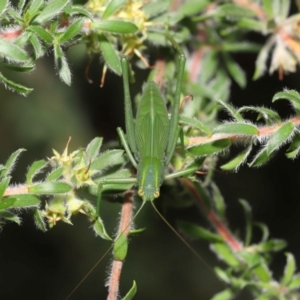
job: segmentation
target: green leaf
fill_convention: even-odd
[[[230,266],[234,268],[240,265],[240,263],[236,258],[229,247],[224,243],[213,243],[215,244],[211,244],[211,249],[215,252],[219,259],[223,260],[224,261]]]
[[[167,2],[169,1],[148,1],[150,2],[146,2],[145,5],[143,5],[142,9],[145,13],[146,15],[151,16],[160,15],[164,12],[168,10],[170,3]]]
[[[115,13],[123,7],[126,2],[126,0],[111,0],[108,4],[102,15],[102,19],[104,20],[106,19]]]
[[[211,300],[229,300],[233,299],[234,295],[234,294],[230,289],[226,289],[220,292],[215,295],[214,296]]]
[[[8,63],[2,62],[0,60],[0,64],[6,68],[17,72],[31,72],[34,68],[35,66],[32,61],[30,61],[25,64],[20,64],[12,62]]]
[[[292,142],[286,152],[286,156],[289,158],[293,159],[297,157],[299,153],[300,149],[300,135],[298,134],[294,134]]]
[[[231,279],[226,272],[227,271],[225,271],[222,269],[218,267],[215,267],[214,270],[215,272],[219,278],[220,279],[224,282],[228,284],[230,283]]]
[[[229,73],[236,82],[241,88],[244,88],[246,85],[246,78],[244,70],[233,60],[232,59],[228,54],[224,52],[223,55],[223,59],[224,57],[225,64]]]
[[[240,251],[238,255],[239,259],[245,263],[246,263],[247,267],[252,269],[253,268],[260,264],[262,259],[261,256],[261,254],[256,251],[247,251],[247,247],[245,250],[246,251]]]
[[[18,62],[24,63],[28,61],[29,59],[25,51],[18,46],[10,42],[3,39],[0,39],[0,53],[1,57],[3,57],[9,60],[12,60]]]
[[[67,62],[67,60],[60,46],[56,44],[55,46],[54,44],[54,50],[55,64],[59,74],[60,79],[65,83],[70,86],[71,84],[71,72]]]
[[[83,25],[83,19],[78,19],[68,27],[66,31],[59,37],[59,41],[60,43],[64,43],[71,40],[74,37],[79,33],[81,32]]]
[[[259,44],[254,43],[245,41],[245,42],[240,41],[235,43],[233,41],[225,42],[227,41],[222,41],[222,50],[228,52],[239,52],[237,53],[246,52],[257,52],[261,49],[261,45]]]
[[[137,291],[137,286],[135,281],[133,281],[133,284],[131,288],[122,300],[129,300],[133,299],[133,298],[135,295]]]
[[[0,183],[0,199],[2,198],[9,184],[11,177],[9,176],[7,177],[5,177]]]
[[[44,2],[43,0],[33,0],[30,5],[28,11],[30,12],[31,16],[35,15],[35,13],[37,13],[39,9]]]
[[[180,230],[181,231],[190,236],[207,240],[211,242],[223,242],[223,240],[220,236],[209,231],[200,226],[195,225],[188,222],[182,221],[178,221],[177,223]]]
[[[86,17],[91,20],[93,19],[93,17],[91,13],[86,9],[81,6],[77,5],[73,5],[72,4],[70,13],[71,15],[76,14],[80,14]]]
[[[7,7],[8,1],[9,0],[2,0],[0,3],[0,15],[4,12]]]
[[[299,289],[300,287],[300,274],[297,274],[293,276],[289,284],[288,283],[288,287],[291,291],[291,289]]]
[[[227,111],[230,115],[231,116],[237,120],[238,121],[244,121],[244,120],[241,114],[231,105],[220,100],[217,101],[227,110]]]
[[[189,0],[181,5],[179,9],[180,13],[187,17],[190,16],[194,15],[199,13],[208,6],[211,2],[206,0]]]
[[[24,149],[18,149],[18,150],[11,154],[11,155],[8,159],[4,167],[6,168],[2,170],[1,173],[0,177],[5,177],[9,175],[12,172],[16,162],[22,152],[27,151]]]
[[[268,267],[265,263],[260,262],[253,270],[255,274],[259,279],[261,281],[267,283],[271,282],[272,278],[272,276],[271,272]]]
[[[43,24],[48,21],[50,20],[60,13],[67,4],[68,4],[69,0],[51,0],[53,1],[49,1],[45,7],[37,17],[35,20],[35,22]]]
[[[251,145],[250,147],[249,147],[240,153],[234,158],[225,164],[220,167],[223,170],[229,171],[236,170],[245,162],[250,153],[252,149]]]
[[[38,229],[43,230],[41,231],[46,232],[47,230],[46,223],[45,223],[43,218],[42,213],[40,210],[36,209],[34,212],[34,220],[36,225]]]
[[[111,239],[107,233],[105,229],[104,224],[100,217],[98,217],[94,223],[93,226],[93,228],[96,234],[100,236],[102,238],[106,240],[111,240]]]
[[[262,0],[264,10],[270,20],[271,19],[273,18],[272,0]]]
[[[3,198],[5,199],[1,199],[0,202],[0,210],[5,210],[3,209],[11,208],[15,202],[17,200],[13,198]]]
[[[136,229],[130,230],[129,235],[131,236],[135,236],[140,234],[146,231],[146,228],[140,228]]]
[[[108,40],[103,34],[99,34],[98,38],[99,40],[99,45],[103,55],[105,61],[109,68],[116,73],[116,74],[121,75],[122,71],[121,70],[121,66],[119,57],[116,51],[112,45]]]
[[[197,129],[202,132],[209,136],[211,135],[211,130],[201,122],[199,120],[195,119],[193,119],[189,117],[183,115],[179,115],[179,122]]]
[[[19,0],[18,5],[18,10],[20,14],[22,13],[24,6],[26,2],[26,0]]]
[[[256,20],[252,18],[244,18],[242,17],[237,23],[237,27],[240,28],[254,31],[258,31],[260,33],[265,31],[266,29],[266,23],[259,20]]]
[[[274,102],[278,100],[285,99],[290,100],[297,113],[298,114],[300,114],[300,97],[299,93],[295,90],[288,90],[286,89],[285,91],[276,93],[273,97],[272,100],[272,102]]]
[[[256,167],[260,166],[265,163],[269,160],[270,160],[274,153],[273,153],[269,155],[266,148],[263,148],[254,158],[251,163],[247,164],[251,167]]]
[[[0,73],[0,80],[3,85],[7,88],[13,91],[21,94],[26,96],[28,94],[34,90],[32,88],[28,88],[22,85],[16,83],[10,80],[5,77],[4,77],[2,73]]]
[[[115,33],[128,34],[135,33],[138,29],[138,27],[134,24],[130,22],[121,21],[115,20],[106,20],[104,21],[94,21],[92,24],[92,28],[93,28],[104,31]]]
[[[261,115],[263,118],[268,124],[281,121],[281,119],[277,112],[274,111],[270,109],[263,107],[245,106],[244,106],[239,109],[238,110],[239,113],[242,113],[246,111],[248,112],[252,112],[252,111],[258,114],[258,118],[259,120]]]
[[[31,34],[30,38],[30,42],[33,47],[34,51],[34,55],[35,59],[37,59],[41,57],[42,55],[43,57],[44,51],[41,44],[39,40],[36,36],[35,34]]]
[[[59,179],[62,175],[64,171],[64,168],[62,167],[60,167],[54,170],[50,173],[49,174],[46,178],[46,181],[54,181]]]
[[[19,217],[15,214],[8,211],[0,211],[0,218],[4,218],[6,220],[12,221],[18,224],[19,226],[21,223],[21,221]]]
[[[274,251],[276,252],[281,250],[286,247],[287,243],[283,240],[275,239],[271,239],[263,243],[262,243],[259,245],[260,251],[264,252],[269,251]]]
[[[53,40],[53,36],[46,30],[44,29],[40,26],[32,26],[34,25],[27,27],[26,30],[34,33],[47,43],[50,44],[52,44]]]
[[[251,240],[252,236],[252,215],[251,208],[248,202],[242,199],[239,199],[240,204],[242,205],[245,213],[246,228],[246,232],[245,245],[246,247],[250,245]]]
[[[231,143],[232,143],[230,138],[224,138],[226,139],[221,139],[215,140],[201,144],[189,147],[187,150],[191,155],[199,156],[211,154],[216,153],[225,149],[231,145]]]
[[[116,165],[122,162],[123,160],[122,156],[124,152],[123,150],[110,150],[102,154],[94,160],[93,161],[91,165],[91,169],[94,170],[102,170],[107,167],[110,166]]]
[[[255,222],[254,225],[255,226],[261,229],[262,233],[262,234],[261,242],[259,243],[265,243],[268,239],[269,235],[269,231],[268,227],[264,224],[259,222]]]
[[[254,11],[249,9],[246,7],[241,6],[234,4],[228,4],[230,3],[222,5],[221,5],[217,7],[216,11],[218,15],[228,18],[239,18],[248,16],[251,17],[255,16],[255,12]]]
[[[199,79],[203,82],[203,85],[207,83],[209,81],[213,79],[218,67],[219,67],[218,60],[218,55],[217,51],[213,50],[206,53],[205,54],[202,61],[201,62],[201,69],[204,70],[205,70],[205,72],[201,72],[201,75]],[[214,97],[214,95],[212,92],[211,96]]]
[[[48,163],[48,162],[44,160],[41,160],[34,162],[30,167],[27,173],[26,178],[26,182],[27,184],[31,184],[33,180],[34,177],[42,171],[42,169],[46,167]]]
[[[253,80],[257,80],[259,78],[264,74],[266,70],[266,66],[269,55],[269,52],[273,46],[273,40],[271,39],[269,39],[265,45],[263,47],[259,53],[257,59],[256,58],[256,63],[255,72],[253,76]]]
[[[210,184],[213,192],[212,194],[213,196],[214,205],[218,216],[222,222],[227,223],[226,217],[225,215],[226,209],[226,205],[223,197],[217,185],[212,181]]]
[[[281,280],[281,285],[286,286],[290,283],[294,274],[296,270],[296,264],[295,259],[293,255],[294,254],[289,253],[285,253],[287,260],[283,275],[283,277]]]
[[[282,0],[284,1],[280,1],[280,10],[276,16],[278,15],[282,17],[281,18],[282,20],[286,20],[288,16],[290,9],[291,1],[287,0]]]
[[[41,200],[35,196],[34,195],[26,194],[19,194],[18,195],[14,195],[6,199],[13,199],[15,200],[13,206],[13,207],[18,208],[24,208],[36,206],[40,203]]]
[[[294,128],[294,125],[290,122],[286,122],[288,123],[283,124],[275,133],[268,142],[267,145],[267,154],[269,155],[271,154],[286,142],[290,137],[293,132]]]
[[[72,186],[69,185],[69,184],[62,182],[43,182],[45,183],[40,183],[32,186],[28,188],[29,193],[36,194],[55,194],[66,193],[72,190]]]
[[[218,133],[222,134],[239,135],[257,135],[259,131],[257,127],[251,124],[243,123],[225,123],[223,124],[222,124],[213,129],[213,134],[218,134]]]
[[[92,162],[98,155],[102,144],[103,138],[101,137],[96,137],[89,143],[86,149],[86,152],[88,157]]]
[[[124,233],[120,233],[115,240],[114,245],[113,256],[114,254],[114,260],[123,261],[124,261],[127,255],[128,247],[128,240]]]

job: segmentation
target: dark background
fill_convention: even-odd
[[[11,153],[19,148],[27,148],[18,163],[14,175],[14,182],[23,183],[27,167],[36,160],[52,156],[52,147],[62,153],[69,136],[72,136],[70,152],[84,146],[95,136],[103,136],[107,142],[117,139],[116,126],[124,126],[122,80],[108,72],[104,89],[99,89],[99,83],[102,67],[95,57],[89,76],[94,80],[93,84],[87,83],[83,74],[88,60],[84,46],[78,45],[69,50],[68,55],[73,74],[73,85],[69,87],[60,82],[55,70],[51,53],[48,57],[38,62],[36,70],[28,75],[14,76],[15,80],[36,89],[26,98],[10,92],[0,85],[0,135],[1,141],[0,162],[4,163]],[[0,299],[64,299],[111,244],[95,237],[88,221],[82,216],[73,217],[73,227],[62,222],[46,233],[39,231],[34,225],[31,212],[22,211],[21,216],[23,221],[21,226],[9,222],[0,233]],[[128,256],[125,263],[121,283],[121,295],[125,294],[132,284],[132,280],[136,280],[138,285],[138,293],[135,299],[171,299],[175,300],[188,299],[210,299],[212,295],[225,287],[216,278],[211,269],[194,257],[158,217],[150,205],[146,206],[136,220],[136,227],[147,227],[146,231],[139,236],[131,239]],[[242,198],[249,201],[253,209],[254,220],[268,224],[272,238],[285,239],[288,243],[287,251],[293,252],[299,262],[299,237],[300,233],[299,186],[300,181],[299,158],[294,161],[286,159],[282,150],[278,155],[264,167],[251,169],[244,165],[237,173],[215,172],[215,179],[227,203],[227,214],[230,226],[233,232],[243,233],[244,223],[244,215],[238,199]],[[231,102],[238,107],[245,105],[263,105],[274,108],[285,119],[293,114],[288,102],[281,101],[272,105],[271,100],[275,92],[281,91],[285,87],[299,90],[299,73],[286,76],[283,81],[279,81],[277,74],[265,77],[254,82],[251,79],[254,69],[255,55],[245,55],[236,57],[247,73],[249,84],[243,91],[233,84]],[[105,299],[107,293],[104,285],[111,258],[109,254],[74,294],[70,299]],[[109,232],[113,233],[119,217],[120,204],[105,201],[102,210],[102,215]],[[209,249],[208,243],[201,241],[189,241],[207,264],[213,267],[218,263]],[[278,253],[272,266],[277,277],[281,276],[285,261],[283,253]],[[167,217],[171,219],[175,216],[188,219],[191,212],[188,208],[179,211],[167,211]],[[138,81],[132,90],[139,91],[148,71],[141,71],[137,76]],[[238,298],[246,299],[247,295],[243,294]],[[219,118],[225,118],[226,114],[221,114]]]

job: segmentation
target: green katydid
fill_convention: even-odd
[[[121,128],[117,128],[118,133],[122,144],[132,164],[137,170],[137,178],[123,179],[114,179],[100,183],[99,188],[99,200],[101,197],[101,187],[107,183],[115,183],[113,184],[128,182],[137,183],[138,187],[138,195],[145,201],[152,201],[160,196],[160,188],[164,180],[181,176],[185,176],[195,172],[199,167],[195,165],[186,169],[165,176],[165,170],[168,166],[173,155],[180,129],[178,124],[179,120],[179,116],[180,98],[186,58],[182,49],[171,36],[166,35],[178,52],[178,64],[176,89],[170,119],[168,114],[164,98],[155,82],[146,82],[143,88],[143,94],[140,99],[135,122],[133,120],[132,104],[130,95],[129,82],[129,70],[127,58],[122,57],[121,62],[123,77],[125,108],[125,118],[126,136]],[[97,210],[99,212],[99,203]]]

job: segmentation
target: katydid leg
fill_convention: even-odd
[[[128,184],[132,183],[132,185],[136,184],[137,183],[137,179],[135,178],[112,178],[101,181],[98,185],[97,196],[96,213],[99,217],[100,209],[100,205],[102,197],[103,189],[105,185],[114,184]]]
[[[127,59],[125,57],[121,57],[122,76],[123,78],[124,95],[125,105],[125,124],[128,143],[130,147],[130,148],[134,155],[137,153],[137,149],[134,130],[133,114],[132,109],[132,105],[130,93],[129,82],[129,68]]]
[[[168,34],[165,35],[171,42],[175,48],[179,53],[178,61],[177,82],[176,84],[175,95],[172,107],[170,123],[169,129],[168,142],[166,152],[166,164],[168,164],[171,159],[172,155],[173,155],[177,140],[179,131],[178,130],[179,113],[182,84],[184,74],[185,66],[186,59],[183,51],[174,39]]]
[[[121,142],[133,166],[137,169],[138,165],[130,150],[130,146],[128,144],[124,133],[122,129],[121,128],[117,128],[117,131]]]

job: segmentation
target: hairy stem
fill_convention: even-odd
[[[128,190],[125,194],[122,208],[121,212],[121,216],[118,230],[117,239],[121,234],[127,237],[129,233],[131,228],[131,224],[133,208],[133,190]],[[114,258],[111,269],[109,277],[108,286],[108,295],[107,300],[115,300],[118,298],[120,278],[123,264],[123,260],[118,260]]]

